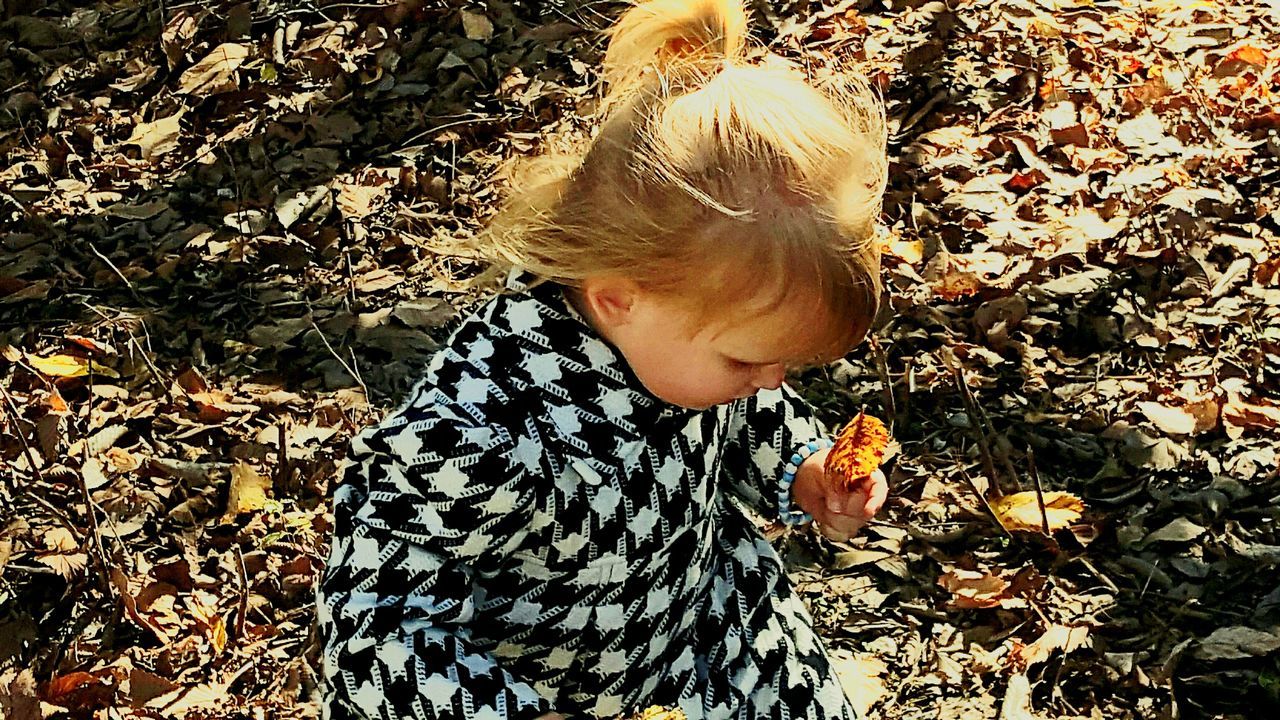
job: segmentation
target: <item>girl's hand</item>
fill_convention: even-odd
[[[884,474],[879,469],[861,479],[852,490],[846,490],[839,478],[825,476],[825,462],[830,450],[825,449],[814,453],[804,460],[797,472],[796,479],[792,487],[793,502],[812,516],[825,536],[835,541],[848,541],[880,510],[886,500],[888,488]]]

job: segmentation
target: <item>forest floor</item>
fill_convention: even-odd
[[[457,318],[478,302],[463,281],[478,271],[463,245],[502,195],[495,173],[506,158],[536,152],[552,135],[590,133],[602,31],[624,6],[617,2],[365,2],[0,0],[0,619],[0,717],[314,717],[313,582],[327,552],[332,484],[349,436],[396,404]],[[759,39],[820,77],[837,63],[860,66],[887,100],[892,163],[885,210],[887,306],[871,342],[837,364],[794,379],[834,427],[864,408],[893,422],[892,497],[879,521],[848,545],[800,533],[776,537],[858,704],[874,719],[1276,717],[1280,710],[1280,114],[1280,13],[1272,3],[1213,0],[778,1],[753,4]],[[1083,499],[1084,515],[1059,533],[999,525],[986,503],[1038,487]]]

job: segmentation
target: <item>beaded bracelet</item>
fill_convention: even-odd
[[[811,515],[801,510],[792,507],[791,487],[796,478],[796,474],[803,461],[814,453],[822,449],[829,448],[834,445],[833,441],[827,438],[820,438],[809,442],[799,447],[785,467],[780,482],[780,488],[778,492],[778,503],[780,520],[785,524],[792,526],[808,523],[813,520]]]

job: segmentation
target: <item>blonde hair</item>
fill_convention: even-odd
[[[815,291],[824,313],[827,346],[841,356],[864,337],[880,305],[879,247],[874,232],[885,182],[885,131],[882,107],[858,76],[839,71],[820,84],[811,84],[800,71],[775,54],[748,52],[747,19],[741,0],[649,0],[628,9],[611,29],[602,74],[607,91],[601,104],[601,126],[588,144],[526,160],[512,173],[510,195],[477,240],[494,261],[522,267],[545,279],[574,287],[592,275],[622,274],[650,291],[688,299],[688,307],[705,317],[756,302],[774,308],[798,288]]]

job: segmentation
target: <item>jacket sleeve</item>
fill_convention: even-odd
[[[491,654],[479,650],[469,642],[469,625],[475,618],[475,575],[495,570],[526,535],[534,501],[533,473],[514,457],[517,444],[504,428],[475,424],[464,414],[451,415],[447,407],[408,408],[354,438],[343,483],[335,493],[334,545],[319,590],[318,614],[325,645],[323,666],[326,717],[364,717],[391,720],[534,718],[553,709],[530,684],[508,673]]]
[[[784,384],[775,390],[766,390],[734,402],[730,407],[726,445],[722,458],[721,488],[767,520],[779,519],[777,496],[784,469],[796,449],[813,440],[830,437],[816,417],[811,406],[790,387]]]

